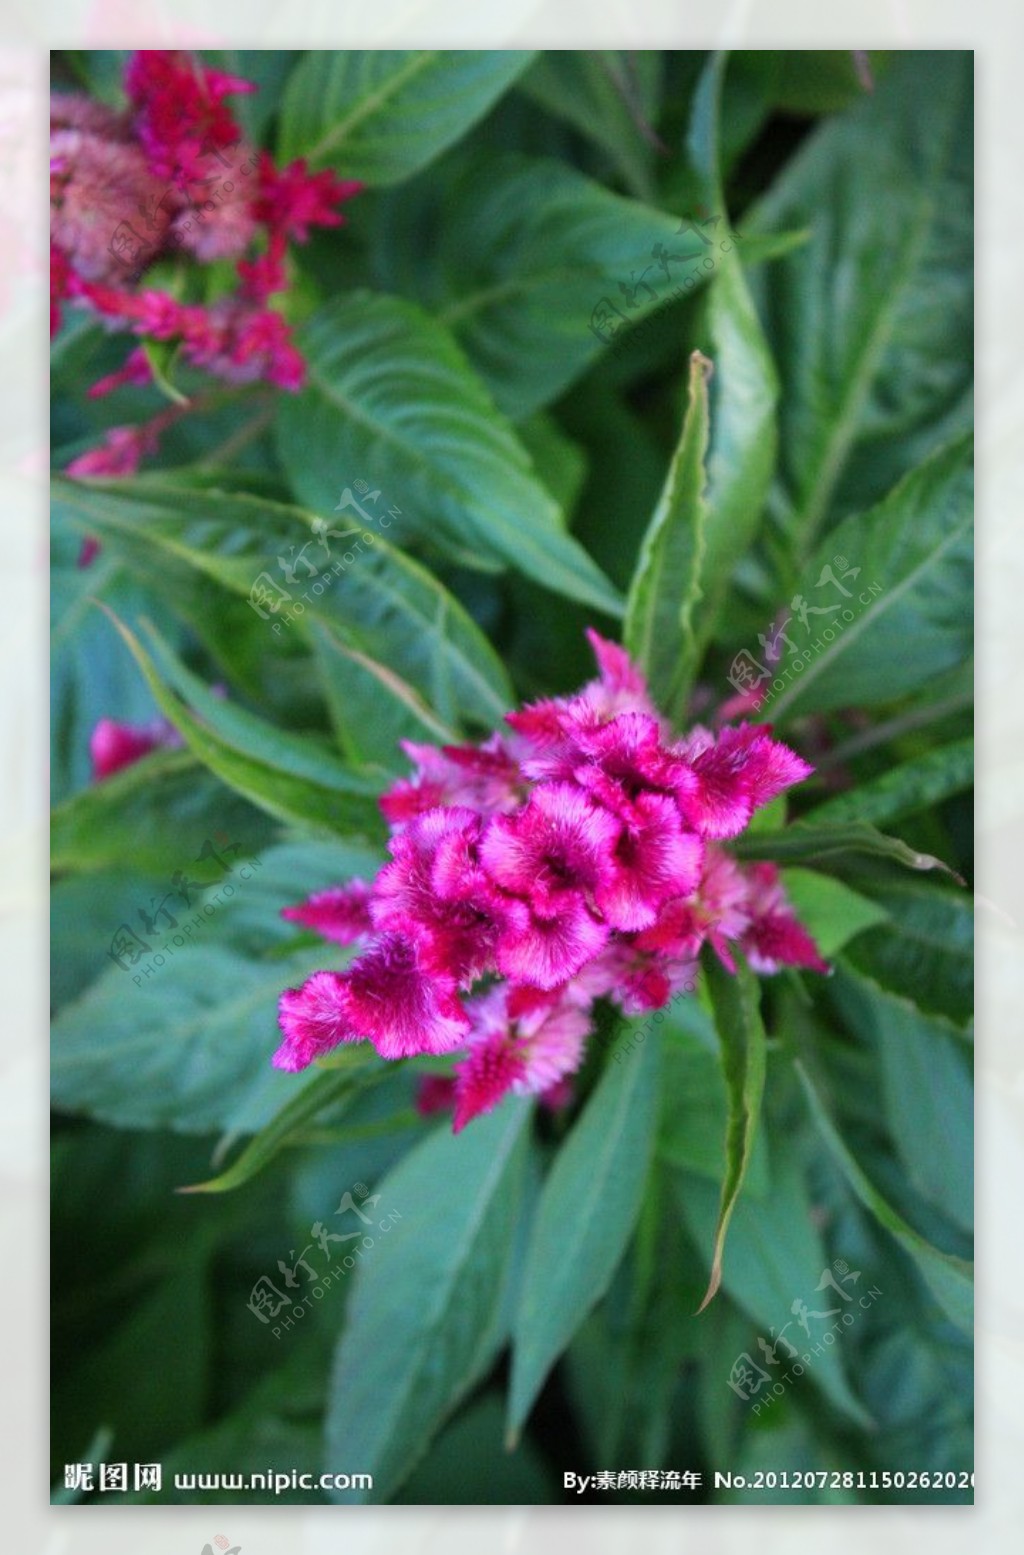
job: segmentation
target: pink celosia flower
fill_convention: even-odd
[[[472,1028],[468,1041],[468,1057],[456,1064],[455,1132],[476,1116],[489,1111],[508,1093],[535,1094],[546,1092],[579,1067],[584,1043],[590,1028],[589,1014],[570,1001],[529,989],[499,985],[469,1004]]]
[[[415,1105],[417,1112],[424,1117],[431,1116],[439,1112],[449,1110],[454,1104],[456,1083],[454,1076],[444,1075],[423,1075],[418,1082]]]
[[[487,813],[514,809],[525,795],[525,779],[508,741],[498,733],[476,746],[447,746],[440,748],[405,740],[399,742],[402,749],[417,770],[413,778],[399,780],[381,799],[381,809],[392,827],[397,827],[425,811],[440,805],[465,805],[472,809]]]
[[[139,50],[132,56],[125,73],[125,88],[135,111],[134,128],[155,178],[172,181],[182,187],[202,177],[202,157],[211,151],[234,145],[239,139],[238,127],[222,99],[227,96],[255,91],[254,84],[203,66],[193,56],[174,50]]]
[[[315,893],[302,904],[281,909],[281,917],[313,930],[325,938],[343,945],[362,943],[373,935],[373,924],[369,911],[372,889],[369,883],[355,879],[346,886],[331,888]]]
[[[279,1022],[286,1039],[275,1055],[274,1062],[277,1067],[293,1072],[301,1070],[345,1040],[350,1040],[352,1033],[343,997],[345,987],[342,977],[330,970],[313,973],[300,990],[287,990],[282,994],[279,1005]]]
[[[600,675],[575,696],[552,698],[507,715],[512,735],[494,735],[478,746],[403,746],[417,772],[382,795],[381,807],[392,828],[391,859],[372,881],[324,892],[285,914],[335,940],[366,946],[344,973],[322,973],[282,997],[279,1067],[300,1069],[337,1042],[369,1039],[386,1058],[463,1050],[455,1067],[454,1128],[496,1105],[509,1091],[558,1098],[580,1064],[596,998],[608,998],[630,1016],[659,1008],[680,991],[693,989],[701,946],[707,942],[731,971],[735,943],[763,973],[788,965],[827,970],[812,940],[793,915],[773,865],[742,866],[714,840],[738,835],[756,809],[812,770],[802,758],[774,739],[768,725],[724,728],[717,735],[699,727],[678,741],[652,706],[642,676],[622,649],[590,633]]]
[[[486,971],[493,958],[496,941],[509,907],[487,877],[479,862],[479,845],[482,829],[481,816],[464,807],[437,808],[420,816],[391,841],[393,862],[383,868],[375,883],[371,912],[376,928],[408,934],[416,944],[418,960],[425,969],[464,984]]]
[[[418,1082],[415,1104],[417,1112],[425,1118],[441,1112],[452,1111],[455,1105],[457,1084],[455,1075],[423,1075]],[[571,1077],[566,1076],[537,1094],[540,1105],[549,1111],[557,1113],[571,1105],[575,1093]]]
[[[705,836],[719,838],[733,837],[746,827],[755,809],[765,804],[795,782],[801,781],[812,772],[810,764],[770,737],[770,726],[741,725],[722,729],[717,736],[699,727],[673,749],[690,760],[698,780],[696,794],[683,805],[696,827]]]
[[[90,751],[94,781],[99,781],[130,765],[157,748],[178,746],[182,743],[177,731],[163,719],[142,725],[133,725],[104,718],[97,723],[90,737]]]
[[[344,220],[337,207],[362,187],[326,171],[312,174],[301,160],[277,170],[269,156],[247,145],[225,99],[255,89],[253,84],[209,67],[182,50],[144,50],[132,55],[124,74],[128,108],[120,113],[79,94],[54,94],[51,103],[51,335],[61,326],[61,305],[66,299],[92,309],[111,328],[157,341],[180,341],[184,362],[238,386],[263,381],[294,393],[304,382],[304,364],[283,314],[265,306],[269,297],[288,288],[288,244],[308,242],[312,226],[335,227]],[[191,287],[185,259],[202,264],[235,260],[239,286],[210,305],[139,287],[140,278],[158,262],[177,259],[183,296],[209,295],[202,287]],[[74,462],[69,473],[133,474],[138,462],[118,466],[109,449],[100,453],[98,468]],[[104,378],[91,392],[102,394],[124,382],[138,382],[138,356],[133,352],[123,373]]]
[[[783,965],[802,966],[823,973],[829,970],[811,937],[797,919],[788,903],[776,866],[769,862],[758,862],[747,868],[747,911],[751,921],[741,937],[742,947],[752,967],[762,973],[776,973]]]
[[[105,435],[101,444],[74,459],[67,467],[67,473],[77,477],[116,477],[135,474],[145,454],[154,452],[158,443],[158,434],[149,423],[136,426],[123,426],[111,428]]]
[[[150,383],[152,379],[152,373],[149,361],[142,347],[138,347],[130,353],[121,369],[96,381],[87,391],[89,398],[102,397],[126,385],[138,386]]]
[[[288,990],[282,1001],[281,1018],[286,1040],[275,1056],[276,1066],[293,1071],[307,1066],[313,1058],[344,1041],[361,1041],[367,1031],[372,1031],[374,1043],[383,1057],[395,1059],[422,1053],[446,1054],[462,1045],[470,1025],[451,978],[427,975],[419,965],[412,942],[397,934],[383,934],[342,975],[317,973],[299,990]]]
[[[494,816],[481,841],[481,857],[489,876],[503,889],[526,900],[538,913],[545,914],[565,901],[567,894],[591,893],[612,881],[614,873],[613,854],[623,828],[617,818],[573,785],[562,783],[539,784],[523,807],[512,814]]]
[[[271,232],[281,234],[282,238],[302,244],[308,240],[310,226],[338,226],[345,220],[335,206],[361,191],[363,184],[356,180],[339,180],[330,169],[311,175],[304,159],[296,160],[283,169],[276,169],[270,157],[263,152],[259,167],[259,190],[255,213]]]
[[[59,245],[51,241],[50,248],[50,331],[51,337],[60,330],[62,319],[60,304],[69,294],[71,272],[70,261],[67,255]]]

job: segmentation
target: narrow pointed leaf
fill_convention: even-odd
[[[816,871],[796,867],[782,870],[781,877],[789,902],[800,921],[810,933],[822,956],[827,959],[833,956],[850,941],[871,928],[887,921],[889,914],[884,906],[852,889],[842,881]]]
[[[812,1116],[851,1188],[861,1202],[912,1258],[936,1300],[953,1323],[968,1333],[973,1332],[973,1265],[968,1261],[942,1252],[909,1226],[875,1187],[852,1155],[838,1131],[814,1079],[801,1062],[795,1059],[795,1067],[803,1086]]]
[[[335,542],[327,535],[328,556],[311,532],[316,516],[300,508],[232,491],[210,490],[183,492],[160,477],[91,484],[54,480],[54,499],[62,513],[83,530],[95,532],[120,553],[132,569],[158,579],[169,564],[185,566],[239,597],[219,603],[228,623],[259,621],[274,645],[293,635],[303,613],[344,629],[348,640],[368,655],[393,667],[448,724],[464,720],[488,729],[499,723],[514,697],[501,659],[458,601],[427,569],[389,544],[377,528],[365,528],[357,555],[353,538]],[[297,572],[296,554],[312,551],[313,573],[290,585],[281,567],[282,557]],[[355,532],[350,518],[330,521],[329,527]]]
[[[117,628],[134,656],[159,706],[182,735],[190,749],[221,780],[271,815],[349,837],[355,831],[371,837],[381,831],[375,784],[356,776],[316,743],[276,729],[241,709],[233,708],[213,697],[154,634],[150,636],[160,660],[160,669],[133,633],[114,617]]]
[[[822,542],[801,573],[802,584],[787,624],[793,647],[776,667],[776,682],[782,676],[787,683],[765,705],[772,720],[844,706],[865,706],[892,701],[920,688],[969,657],[973,644],[973,620],[964,602],[971,592],[973,551],[973,440],[968,436],[948,445],[911,471],[876,508],[847,518]],[[820,613],[808,616],[806,629],[799,617],[799,597]]]
[[[542,1190],[528,1250],[519,1306],[514,1325],[514,1346],[508,1412],[509,1439],[514,1442],[552,1366],[610,1282],[635,1224],[652,1153],[656,1120],[658,1054],[656,1033],[632,1051],[624,1047],[606,1070],[554,1164]]]
[[[728,973],[714,956],[706,957],[706,975],[722,1057],[722,1065],[728,1096],[728,1116],[725,1146],[725,1167],[708,1286],[698,1311],[703,1311],[716,1293],[721,1282],[724,1251],[729,1223],[746,1175],[758,1124],[765,1077],[765,1036],[759,1009],[759,986],[754,976],[738,957],[736,974]]]
[[[249,1142],[229,1168],[212,1179],[177,1190],[183,1193],[219,1194],[238,1188],[262,1171],[297,1134],[301,1134],[329,1107],[334,1121],[340,1106],[355,1099],[356,1095],[377,1079],[383,1079],[387,1071],[369,1044],[345,1050],[344,1064],[314,1075]]]
[[[696,91],[687,142],[688,157],[702,183],[705,205],[721,215],[714,229],[718,242],[706,303],[706,352],[716,366],[710,386],[710,442],[706,461],[707,475],[705,535],[702,594],[695,611],[695,626],[702,648],[707,645],[732,574],[759,531],[776,460],[778,376],[744,274],[746,246],[729,227],[720,171],[720,123],[727,56],[719,52],[708,61]]]
[[[516,1098],[455,1136],[447,1124],[413,1149],[376,1187],[379,1213],[398,1216],[384,1233],[372,1228],[373,1245],[359,1262],[344,1331],[331,1370],[327,1419],[327,1455],[332,1462],[357,1464],[374,1477],[373,1500],[387,1501],[416,1464],[454,1408],[493,1363],[504,1339],[504,1298],[526,1178],[528,1104]],[[367,1491],[336,1491],[334,1499],[347,1502],[367,1499]]]
[[[971,787],[974,773],[974,737],[968,738],[932,749],[818,805],[814,812],[815,822],[833,824],[860,820],[878,825],[938,804],[947,798]]]
[[[563,530],[557,504],[535,476],[527,453],[446,326],[406,299],[354,291],[327,304],[304,326],[299,340],[308,364],[308,387],[297,395],[281,397],[277,422],[279,453],[300,499],[312,510],[326,515],[334,510],[342,487],[360,480],[371,482],[399,512],[393,534],[421,537],[465,564],[515,568],[555,592],[617,616],[623,610],[620,596],[579,544]]]
[[[123,864],[130,846],[131,866],[157,874],[168,873],[183,862],[183,837],[197,847],[217,830],[228,833],[233,841],[253,851],[267,844],[278,830],[269,818],[209,774],[188,750],[164,749],[153,752],[107,778],[71,796],[51,811],[50,864],[52,872],[86,871]]]
[[[959,879],[953,870],[938,858],[912,848],[900,839],[888,836],[864,821],[852,821],[831,826],[816,826],[813,813],[807,820],[791,824],[782,831],[749,833],[737,839],[733,847],[738,856],[747,859],[763,859],[794,864],[852,853],[888,858],[912,870],[925,871],[936,869]]]
[[[375,764],[386,771],[406,772],[408,764],[398,744],[400,739],[449,744],[458,740],[458,731],[443,723],[408,683],[387,666],[346,644],[339,632],[315,620],[306,628],[314,649],[336,734],[344,754],[356,764]]]
[[[927,455],[969,426],[971,414],[973,305],[972,282],[973,57],[968,50],[906,50],[897,56],[871,93],[809,135],[744,226],[755,232],[810,227],[811,241],[756,277],[755,292],[782,382],[780,425],[782,519],[804,559],[829,519],[869,507]]]
[[[644,538],[628,597],[624,636],[625,647],[647,675],[655,702],[664,709],[679,711],[692,674],[696,655],[693,610],[701,592],[706,516],[704,460],[708,441],[708,381],[713,365],[698,351],[690,357],[688,400],[681,435],[658,503]]]
[[[220,945],[192,944],[180,933],[183,945],[165,955],[153,941],[133,970],[110,966],[78,1000],[64,1007],[52,1026],[51,1082],[54,1107],[124,1128],[168,1128],[185,1133],[255,1132],[295,1095],[295,1078],[273,1068],[269,1060],[280,1039],[276,1021],[277,1000],[283,987],[301,982],[324,963],[323,947],[262,964]],[[105,945],[97,944],[98,959],[104,958]]]

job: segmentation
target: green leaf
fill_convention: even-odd
[[[331,1377],[327,1422],[327,1455],[331,1462],[356,1464],[374,1477],[373,1500],[386,1501],[410,1472],[457,1404],[493,1363],[503,1340],[502,1308],[525,1177],[528,1106],[516,1099],[454,1136],[447,1125],[412,1150],[378,1186],[382,1205],[400,1217],[360,1263]],[[337,1491],[333,1499],[350,1502],[368,1499],[365,1491]]]
[[[705,957],[705,970],[722,1056],[722,1066],[728,1097],[728,1118],[725,1145],[725,1170],[712,1251],[709,1283],[698,1311],[704,1311],[721,1284],[724,1248],[728,1229],[749,1164],[760,1111],[765,1075],[765,1035],[759,1009],[759,986],[757,980],[738,957],[736,974],[729,973],[713,955]]]
[[[658,50],[557,50],[543,50],[519,84],[521,90],[589,137],[614,159],[632,193],[640,199],[653,200],[655,193],[652,171],[655,153],[665,154],[655,130],[663,62]]]
[[[733,844],[737,856],[746,859],[767,859],[783,863],[800,863],[853,853],[888,858],[910,869],[922,871],[937,869],[959,879],[951,868],[935,857],[912,848],[900,839],[885,835],[866,822],[853,821],[833,826],[815,826],[813,814],[808,820],[791,824],[780,832],[755,832],[738,837]]]
[[[57,872],[87,870],[123,864],[128,856],[134,868],[156,874],[184,865],[188,851],[216,833],[229,833],[230,839],[252,851],[268,844],[276,829],[262,813],[208,774],[187,750],[158,750],[66,800],[51,811],[51,870]]]
[[[706,1322],[692,1313],[702,1289],[700,1259],[671,1204],[666,1204],[668,1180],[663,1172],[651,1171],[636,1234],[607,1295],[577,1331],[564,1359],[565,1386],[591,1462],[615,1463],[627,1455],[651,1467],[665,1465],[671,1456],[673,1406],[690,1383],[683,1364],[696,1359],[706,1347]]]
[[[606,1290],[635,1224],[651,1157],[656,1119],[658,1056],[657,1037],[653,1035],[634,1052],[622,1052],[609,1065],[554,1164],[542,1190],[530,1240],[514,1332],[514,1343],[508,1412],[509,1439],[514,1442],[550,1370],[591,1308]]]
[[[588,460],[583,448],[568,437],[554,417],[544,412],[538,412],[517,425],[517,432],[542,482],[556,500],[563,519],[571,513],[586,481]]]
[[[51,782],[53,803],[91,784],[90,736],[101,718],[110,717],[126,721],[151,721],[155,712],[152,698],[95,605],[101,599],[127,618],[146,608],[157,614],[168,628],[172,626],[159,601],[150,601],[132,578],[117,555],[101,552],[88,568],[78,568],[77,560],[87,527],[68,524],[66,513],[57,508],[52,515],[50,698]]]
[[[268,845],[272,829],[263,813],[243,807],[263,829],[267,840],[256,840],[241,829],[220,830],[218,811],[211,812],[210,824],[175,823],[173,810],[158,833],[158,847],[147,833],[145,811],[137,828],[129,814],[126,824],[132,845],[116,827],[116,801],[98,825],[106,828],[106,856],[88,861],[88,872],[69,874],[54,882],[51,893],[51,938],[60,951],[51,964],[51,1004],[56,1012],[112,967],[108,952],[117,928],[144,925],[143,910],[156,917],[162,934],[171,926],[155,905],[162,902],[178,920],[187,916],[191,943],[221,944],[257,959],[291,954],[297,927],[280,916],[281,909],[306,899],[312,892],[357,877],[371,879],[381,864],[381,853],[361,845],[323,840]],[[201,789],[206,782],[229,802],[234,796],[193,764],[181,777],[182,785]],[[235,882],[233,891],[214,900],[224,882]]]
[[[499,722],[514,699],[506,672],[491,645],[460,604],[431,573],[367,529],[357,555],[330,544],[325,563],[310,533],[316,517],[304,510],[237,493],[212,490],[183,494],[161,480],[121,480],[107,485],[54,481],[55,498],[61,510],[84,530],[93,529],[135,565],[150,569],[180,562],[247,600],[219,603],[225,627],[260,619],[276,644],[294,629],[292,620],[305,573],[292,585],[267,569],[286,561],[293,573],[298,571],[298,556],[312,547],[316,555],[309,581],[325,584],[319,595],[307,586],[303,611],[345,631],[346,640],[403,677],[447,724],[466,720],[489,729]]]
[[[694,607],[701,594],[701,575],[705,545],[705,457],[708,440],[708,380],[712,364],[697,351],[691,353],[687,405],[681,435],[660,497],[643,542],[628,596],[624,635],[624,646],[646,675],[655,703],[670,715],[682,711],[695,664],[696,646],[692,620]]]
[[[695,1009],[690,1016],[707,1022],[709,1046],[683,1029],[672,1032],[672,1040],[665,1043],[662,1090],[666,1100],[662,1110],[658,1141],[658,1154],[673,1165],[697,1173],[720,1185],[724,1176],[729,1099],[712,1024],[700,1009]],[[764,1130],[754,1133],[743,1187],[746,1193],[762,1198],[768,1191],[768,1174]]]
[[[885,1111],[896,1150],[914,1187],[958,1226],[970,1232],[973,1228],[973,1093],[970,1049],[946,1021],[924,1013],[909,999],[882,989],[841,962],[829,991],[853,1032],[862,1040],[874,1041],[879,1053]]]
[[[971,1334],[973,1326],[973,1267],[968,1261],[940,1251],[910,1227],[878,1191],[852,1155],[839,1134],[813,1078],[798,1059],[793,1062],[802,1083],[813,1118],[851,1188],[861,1202],[913,1259],[928,1287],[944,1312],[956,1326]]]
[[[791,113],[806,114],[834,113],[863,97],[867,88],[859,73],[853,50],[760,49],[739,51],[734,56],[736,64],[760,83],[767,99],[774,105]],[[865,51],[865,63],[876,81],[891,57],[890,51]]]
[[[814,871],[790,867],[781,872],[782,882],[795,914],[810,933],[824,958],[830,958],[851,940],[867,929],[888,919],[886,908],[853,890],[841,881]]]
[[[429,163],[477,122],[529,64],[533,52],[510,50],[347,50],[310,50],[289,77],[282,102],[278,154],[282,164],[302,156],[312,168],[332,167],[344,178],[357,178],[371,185],[395,184]]]
[[[159,662],[155,662],[128,627],[114,622],[136,659],[159,706],[182,735],[192,752],[221,780],[273,816],[344,836],[357,832],[371,837],[381,832],[376,784],[358,777],[314,741],[277,729],[259,718],[212,695],[182,664],[152,629],[149,637]]]
[[[427,256],[420,293],[457,338],[502,410],[517,420],[556,399],[611,344],[617,349],[636,325],[681,294],[700,287],[707,275],[700,262],[708,251],[703,236],[688,229],[680,232],[680,218],[615,194],[560,161],[512,155],[477,157],[455,185]],[[656,257],[660,246],[667,252],[664,263]]]
[[[757,1326],[757,1332],[768,1338],[790,1326],[786,1338],[801,1348],[801,1331],[792,1321],[794,1299],[803,1296],[812,1307],[811,1295],[830,1259],[816,1225],[803,1166],[787,1138],[782,1149],[772,1152],[769,1188],[763,1199],[752,1199],[745,1189],[736,1203],[729,1232],[729,1254],[722,1271],[722,1289]],[[685,1222],[704,1257],[712,1257],[718,1214],[717,1195],[712,1185],[699,1176],[681,1172],[676,1177],[677,1199]],[[826,1397],[850,1419],[863,1427],[872,1423],[847,1382],[840,1346],[835,1345],[816,1358],[807,1380],[818,1385]],[[715,1332],[714,1321],[723,1322],[727,1309],[719,1302],[702,1313],[701,1321],[709,1325],[704,1345],[709,1345]],[[712,1385],[726,1392],[730,1366],[737,1353],[734,1348]],[[736,1346],[741,1350],[750,1345],[750,1332],[747,1328],[746,1343]],[[788,1354],[782,1345],[778,1354]]]
[[[427,1455],[393,1500],[393,1504],[415,1506],[536,1506],[556,1504],[561,1497],[556,1474],[538,1447],[527,1441],[515,1455],[503,1451],[503,1399],[496,1389],[469,1403],[444,1430]]]
[[[173,403],[186,406],[189,402],[188,396],[176,387],[172,380],[173,371],[179,352],[179,344],[168,341],[144,340],[141,347],[147,360],[153,382],[163,395]]]
[[[56,1018],[52,1030],[51,1094],[55,1107],[128,1128],[166,1128],[195,1134],[224,1129],[249,1133],[263,1126],[294,1092],[294,1079],[271,1067],[270,1059],[279,1039],[275,1018],[277,997],[286,986],[300,982],[324,964],[324,949],[261,965],[224,948],[192,943],[182,934],[183,946],[165,952],[153,945],[132,970],[112,967]]]
[[[420,535],[461,561],[516,568],[556,592],[617,616],[623,607],[617,593],[579,544],[563,531],[557,506],[535,477],[526,452],[445,327],[409,301],[362,292],[348,294],[327,305],[305,326],[300,343],[308,362],[309,385],[302,393],[282,398],[278,413],[278,446],[299,498],[315,511],[332,512],[342,486],[362,479],[372,483],[400,508],[393,524],[398,537]]]
[[[400,739],[450,744],[458,740],[458,731],[443,723],[409,684],[387,666],[346,644],[338,632],[320,622],[311,621],[307,630],[314,649],[334,728],[345,756],[357,764],[376,764],[387,772],[405,771],[407,764],[398,743]]]
[[[783,385],[780,413],[784,522],[803,557],[829,516],[867,508],[928,454],[969,426],[972,367],[972,54],[966,50],[901,52],[871,95],[812,135],[789,162],[759,208],[744,223],[753,232],[811,227],[811,241],[760,275],[756,292]]]
[[[715,365],[710,384],[710,442],[706,462],[707,477],[702,594],[695,615],[701,647],[707,646],[731,575],[758,533],[775,464],[777,443],[776,412],[779,391],[777,373],[744,276],[743,248],[735,233],[725,227],[724,214],[714,230],[723,227],[706,301],[706,353]],[[719,142],[725,55],[715,54],[708,63],[698,85],[687,141],[689,160],[701,178],[706,203],[717,212],[726,212],[720,169]]]
[[[836,824],[852,820],[863,820],[877,825],[926,808],[933,808],[947,798],[972,787],[974,767],[974,745],[973,736],[930,750],[818,805],[813,812],[815,821]]]
[[[386,1076],[387,1071],[371,1047],[362,1044],[357,1047],[344,1049],[334,1056],[335,1061],[327,1072],[315,1074],[250,1141],[229,1168],[212,1179],[177,1190],[183,1193],[220,1194],[240,1187],[261,1171],[297,1136],[301,1139],[304,1128],[330,1107],[333,1121],[338,1116],[339,1104],[350,1103],[361,1090]]]
[[[814,616],[814,625],[799,629],[791,617],[789,632],[810,645],[810,655],[777,697],[767,702],[773,720],[843,706],[867,706],[890,701],[922,687],[969,656],[974,638],[971,613],[973,496],[972,441],[969,436],[937,452],[906,476],[882,503],[865,514],[848,517],[819,548],[802,575],[805,591],[827,590],[813,608],[834,610],[834,616]],[[846,597],[833,594],[827,568]],[[859,576],[841,583],[847,569],[859,569]]]
[[[973,1013],[974,905],[968,894],[939,888],[937,883],[903,879],[871,885],[873,896],[890,918],[885,927],[865,934],[845,951],[844,960],[864,977],[897,996],[913,1001],[922,1011],[962,1027],[969,1023]]]

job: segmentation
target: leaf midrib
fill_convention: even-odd
[[[901,599],[946,553],[969,530],[972,520],[969,513],[898,583],[878,597],[835,642],[835,646],[822,652],[808,665],[806,674],[784,691],[773,705],[773,717],[777,719],[784,710],[800,697],[804,689],[845,652],[849,644],[854,643],[870,625]]]
[[[443,1322],[451,1295],[461,1279],[476,1243],[485,1212],[504,1174],[525,1122],[525,1112],[516,1125],[512,1123],[503,1138],[502,1148],[494,1152],[475,1199],[454,1256],[448,1265],[449,1277],[443,1285],[435,1287],[435,1300],[425,1311],[415,1333],[415,1342],[425,1359],[426,1344],[421,1341],[431,1339]],[[392,1395],[392,1404],[387,1413],[376,1415],[377,1438],[383,1452],[389,1447],[395,1419],[400,1419],[422,1371],[422,1358],[420,1363],[406,1375],[405,1386]],[[479,1350],[479,1341],[470,1365],[470,1371]]]
[[[53,1052],[52,1066],[54,1070],[82,1065],[91,1065],[127,1053],[159,1048],[169,1041],[183,1045],[208,1032],[212,1023],[244,1017],[265,999],[268,990],[279,990],[286,985],[289,976],[298,975],[307,962],[315,970],[315,960],[322,958],[319,952],[306,956],[290,974],[287,962],[276,962],[269,969],[267,975],[247,994],[214,1006],[204,1005],[187,1023],[159,1030],[151,1026],[147,1032],[113,1044],[93,1045],[84,1053]],[[254,964],[239,957],[218,951],[215,966],[234,976]],[[61,1021],[79,1011],[94,994],[94,983],[80,998],[66,1007],[55,1027],[55,1037],[59,1038]],[[206,947],[208,957],[212,947]]]
[[[336,122],[314,147],[306,152],[307,161],[316,164],[345,139],[350,132],[390,99],[399,93],[407,84],[433,65],[441,51],[437,50],[414,51],[413,58],[361,98],[347,117]],[[301,72],[296,78],[295,91],[303,85]]]
[[[808,495],[796,520],[795,538],[798,555],[806,556],[816,537],[817,529],[843,463],[856,437],[856,421],[874,375],[874,370],[892,339],[895,317],[903,302],[906,283],[918,259],[936,208],[936,191],[945,174],[954,136],[954,117],[951,113],[943,144],[937,150],[929,172],[927,187],[919,191],[914,220],[904,243],[901,261],[895,268],[895,276],[876,315],[875,325],[868,333],[831,432],[818,459]]]
[[[120,522],[103,511],[99,520],[135,540],[147,540],[176,556],[200,574],[211,578],[223,587],[239,594],[246,593],[217,564],[221,563],[244,562],[248,557],[219,557],[207,562],[202,553],[155,527],[141,532],[127,521]],[[454,645],[448,637],[439,637],[434,620],[405,596],[393,588],[371,568],[367,570],[363,580],[390,604],[398,603],[403,613],[421,623],[427,635],[447,646],[446,658],[454,656]],[[490,706],[499,720],[507,709],[494,690],[481,676],[472,660],[460,653],[458,661],[463,679],[467,679],[478,686],[482,700]],[[382,554],[389,556],[397,568],[403,566],[418,578],[425,574],[407,558],[399,562],[400,554],[384,541],[379,541],[383,548]],[[286,508],[286,512],[309,526],[312,520],[302,508]],[[156,512],[165,517],[166,509],[157,503]],[[331,618],[326,612],[321,619],[329,623]],[[436,588],[436,580],[425,573]],[[144,499],[140,499],[140,506],[145,506]]]
[[[580,1212],[574,1226],[582,1228],[574,1239],[566,1239],[562,1246],[563,1268],[575,1257],[589,1232],[595,1206],[602,1197],[609,1167],[619,1146],[623,1121],[643,1076],[643,1064],[650,1061],[645,1049],[631,1079],[619,1087],[614,1112],[593,1161]],[[531,1322],[537,1310],[536,1297],[533,1304],[522,1308],[520,1319],[515,1326],[514,1376],[522,1377],[526,1365],[519,1360],[521,1337],[528,1318]],[[531,1249],[524,1280],[528,1289],[539,1290],[532,1248],[541,1245],[539,1237]],[[545,1300],[551,1295],[552,1282],[546,1277],[544,1282]],[[539,1233],[544,1206],[538,1206],[536,1228]],[[510,1419],[519,1424],[521,1417],[518,1409],[513,1413],[510,1406]],[[513,1398],[522,1393],[521,1387],[513,1393]],[[653,1135],[649,1135],[648,1143],[653,1143]],[[639,1179],[642,1186],[642,1173]]]
[[[502,542],[500,550],[478,522],[479,493],[436,460],[431,460],[416,443],[402,438],[389,423],[371,415],[327,377],[317,363],[308,362],[309,379],[329,403],[392,448],[416,470],[425,474],[443,497],[459,506],[472,523],[475,537],[491,555],[505,564],[513,564],[527,549],[537,566],[550,569],[557,578],[573,579],[589,588],[589,603],[614,614],[621,610],[621,603],[589,555],[561,529],[550,531],[551,546],[544,546],[536,533],[518,531],[498,506],[491,508],[490,519]],[[539,497],[558,507],[528,470],[513,462],[511,471],[524,483],[533,486]],[[505,473],[502,464],[503,452],[488,441],[479,449],[487,463]],[[578,567],[556,553],[567,542],[578,554]],[[478,425],[489,418],[481,402],[468,407]],[[515,461],[519,446],[513,438],[507,449],[508,458]],[[582,569],[583,562],[594,575],[589,577]]]

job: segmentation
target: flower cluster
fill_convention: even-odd
[[[288,286],[286,263],[289,244],[307,242],[312,226],[338,226],[343,220],[336,207],[362,186],[328,172],[310,174],[301,159],[282,169],[247,144],[224,99],[255,90],[251,83],[204,66],[184,52],[159,50],[134,53],[125,71],[126,110],[119,112],[82,95],[56,93],[51,100],[51,334],[59,328],[64,299],[89,307],[109,325],[150,342],[177,342],[184,361],[234,385],[262,380],[291,391],[301,386],[305,369],[285,320],[267,300]],[[205,285],[189,300],[139,283],[154,263],[184,255],[203,266],[231,260],[238,280],[234,292],[214,297]],[[115,428],[104,445],[71,464],[71,474],[130,474],[154,443],[143,429]],[[135,350],[123,370],[93,386],[96,394],[148,378],[146,358]]]
[[[621,648],[589,632],[600,674],[573,697],[544,700],[507,715],[508,730],[475,745],[438,747],[404,744],[416,772],[384,793],[380,803],[391,828],[390,859],[372,883],[358,880],[316,894],[283,916],[360,952],[344,972],[324,970],[282,995],[279,1017],[284,1039],[273,1061],[285,1070],[300,1070],[340,1043],[369,1039],[385,1059],[463,1051],[455,1067],[455,1128],[491,1109],[508,1092],[548,1095],[580,1066],[595,999],[608,998],[629,1015],[659,1008],[692,981],[703,942],[733,971],[732,943],[763,973],[787,964],[827,971],[813,941],[792,913],[773,865],[742,866],[719,845],[744,830],[755,810],[810,773],[810,766],[762,726],[738,725],[713,734],[701,727],[677,740],[652,705],[642,675]]]

